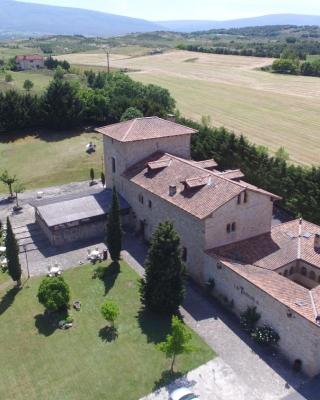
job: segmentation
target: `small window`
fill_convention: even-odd
[[[151,210],[152,206],[152,202],[150,199],[148,202],[148,206]]]
[[[144,198],[142,194],[139,194],[139,202],[142,204],[144,204]]]
[[[302,267],[301,269],[301,273],[304,277],[305,276],[307,275],[307,271],[305,267]]]
[[[237,223],[233,222],[231,228],[232,232],[236,231],[236,224]]]
[[[237,199],[237,203],[238,205],[241,204],[241,194],[239,194]]]
[[[309,278],[312,280],[316,280],[316,275],[314,271],[310,271],[309,274]]]
[[[294,271],[293,267],[291,267],[290,270],[289,274],[290,272],[290,275],[292,275]]]
[[[230,234],[231,228],[231,224],[227,224],[227,230],[226,228],[228,234],[229,232]]]
[[[112,172],[115,173],[116,171],[116,161],[114,157],[112,157]]]
[[[287,277],[288,275],[288,271],[286,269],[284,272],[284,276]]]
[[[248,199],[248,194],[246,190],[244,193],[244,203],[247,203]]]
[[[183,247],[182,252],[182,261],[185,262],[187,261],[187,248],[185,247]]]

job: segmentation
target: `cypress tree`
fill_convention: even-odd
[[[17,286],[21,286],[21,277],[22,273],[21,266],[19,260],[19,247],[12,229],[11,223],[9,217],[7,217],[7,230],[6,243],[5,241],[6,247],[6,254],[8,265],[8,272],[14,282],[15,281],[17,284]]]
[[[112,201],[110,209],[108,216],[107,227],[107,234],[106,243],[109,250],[112,261],[116,262],[120,260],[120,256],[122,245],[122,234],[120,216],[120,210],[118,198],[117,193],[115,187],[113,187],[112,197]]]
[[[185,293],[184,283],[185,275],[185,268],[181,258],[180,238],[171,221],[166,221],[158,225],[151,239],[151,244],[145,264],[145,278],[141,280],[140,289],[141,302],[147,308],[155,312],[167,314],[172,314],[177,312],[179,307],[183,301]]]

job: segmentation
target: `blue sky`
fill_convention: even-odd
[[[320,15],[320,0],[214,0],[23,0],[27,2],[84,8],[151,20],[193,19],[199,19],[220,20],[254,16],[277,13],[288,13],[311,14]]]

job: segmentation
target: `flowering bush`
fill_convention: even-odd
[[[261,344],[270,345],[277,344],[280,338],[279,334],[269,326],[265,325],[266,326],[255,328],[251,334],[252,337],[257,343]]]
[[[246,311],[240,315],[240,324],[243,329],[247,332],[251,333],[254,329],[256,325],[260,318],[260,314],[256,312],[256,307],[248,307]]]

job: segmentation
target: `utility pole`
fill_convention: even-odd
[[[104,48],[103,49],[107,56],[107,71],[109,75],[110,73],[110,52]]]

